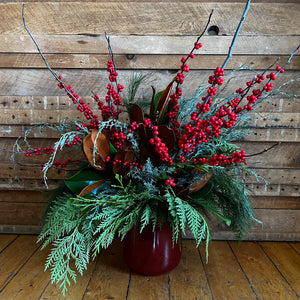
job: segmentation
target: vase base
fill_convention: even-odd
[[[153,231],[151,225],[146,226],[140,234],[140,227],[136,224],[126,235],[123,242],[123,248],[124,260],[131,270],[137,273],[150,276],[160,275],[168,272],[175,268],[179,263],[181,259],[181,248],[178,242],[173,245],[172,236],[172,228],[166,225],[162,225]]]

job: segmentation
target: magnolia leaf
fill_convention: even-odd
[[[188,186],[189,192],[192,193],[199,191],[208,183],[212,176],[212,174],[211,172],[207,174],[204,179],[199,180],[199,181],[192,184]],[[194,172],[197,172],[197,170],[194,170]]]
[[[79,194],[79,196],[84,196],[92,192],[95,193],[97,189],[98,191],[100,186],[101,187],[107,180],[103,179],[105,180],[102,180],[95,182],[91,184],[90,184],[84,188],[83,189]]]
[[[125,150],[119,149],[115,156],[115,160],[118,160],[122,162],[119,164],[117,163],[113,165],[113,171],[114,175],[118,174],[122,175],[126,175],[127,171],[128,172],[130,165],[128,165],[136,160],[136,159],[134,151],[131,149],[127,149]],[[126,165],[123,164],[126,163]]]
[[[158,128],[159,136],[168,149],[169,153],[172,151],[176,144],[176,139],[174,131],[172,129],[165,125],[160,125]]]
[[[134,103],[131,105],[130,112],[130,117],[132,122],[134,121],[140,124],[144,122],[144,115],[143,110],[138,104]]]
[[[174,81],[170,82],[166,89],[164,91],[161,95],[158,101],[156,111],[157,111],[156,114],[158,114],[157,120],[159,120],[160,119],[162,115],[165,110],[167,104],[168,104]]]
[[[154,122],[155,120],[155,95],[156,91],[154,87],[152,85],[152,91],[153,91],[151,104],[150,109],[150,118],[151,122]]]
[[[106,168],[106,164],[105,160],[110,153],[110,143],[108,139],[105,134],[99,133],[98,132],[95,136],[95,132],[92,132],[84,138],[83,142],[83,146],[84,152],[87,157],[88,160],[92,166],[98,170],[105,170]],[[95,137],[96,140],[93,142],[92,138]],[[94,152],[94,147],[96,147],[96,152]]]
[[[105,178],[102,173],[97,171],[94,169],[84,169],[79,172],[68,179],[64,181],[66,186],[74,193],[72,194],[78,195],[84,188],[92,183],[105,179]]]
[[[130,112],[130,117],[132,122],[134,121],[138,123],[139,125],[144,122],[144,115],[143,110],[138,104],[134,103],[131,105]],[[144,143],[147,144],[147,137],[144,126],[139,126],[138,130],[137,128],[137,134],[138,132],[139,136]]]

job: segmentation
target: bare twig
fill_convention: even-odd
[[[250,7],[251,0],[248,0],[242,16],[231,43],[227,57],[222,66],[222,69],[225,69],[226,66],[232,56],[233,47],[234,47],[236,41],[246,16]]]
[[[265,149],[257,153],[247,155],[244,157],[248,157],[246,158],[256,156],[264,153],[267,152],[273,148],[281,144],[281,142],[278,142],[276,143],[270,147],[269,148],[265,148]]]
[[[23,4],[22,9],[22,16],[24,28],[27,32],[35,45],[45,64],[47,68],[55,78],[61,85],[67,94],[83,109],[85,109],[84,108],[77,98],[75,98],[73,94],[69,91],[65,85],[59,77],[53,70],[48,63],[46,59],[36,41],[26,25],[24,13],[25,9],[25,4]],[[89,114],[88,112],[89,117],[94,120],[95,119],[92,114]]]

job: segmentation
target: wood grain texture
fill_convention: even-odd
[[[271,260],[274,265],[286,279],[297,294],[300,295],[300,278],[298,274],[300,267],[300,256],[294,250],[291,246],[285,243],[281,243],[277,244],[273,243],[260,242],[259,244],[267,255]],[[289,263],[287,266],[287,259]]]
[[[48,70],[40,69],[0,69],[0,76],[2,79],[0,83],[0,96],[65,96],[65,93],[57,87],[57,83]],[[76,69],[74,70],[62,69],[57,73],[62,76],[64,82],[68,85],[72,85],[76,93],[82,97],[91,97],[93,91],[101,96],[101,93],[104,93],[108,82],[108,76],[106,71],[102,70],[82,70]],[[151,94],[151,85],[155,85],[158,91],[165,89],[167,85],[171,82],[175,74],[173,71],[162,70],[154,73],[150,71],[141,70],[140,73],[144,75],[149,75],[143,86],[146,95]],[[206,84],[208,78],[213,72],[204,70],[202,71],[190,71],[186,77],[184,85],[184,95],[189,97],[195,95],[196,91],[201,84]],[[241,87],[245,87],[247,81],[253,78],[255,73],[248,71],[241,71],[237,74],[236,72],[226,75],[225,81],[230,80],[230,84],[222,93],[222,97],[226,97],[234,93],[237,88]],[[282,85],[298,76],[296,71],[291,71],[283,74],[277,78],[274,84],[274,91]],[[127,86],[133,72],[129,70],[125,70],[119,73],[119,82]],[[282,89],[281,91],[296,94],[299,89],[300,82],[292,82],[289,86]]]
[[[9,244],[13,242],[17,237],[17,235],[8,234],[6,235],[2,235],[0,239],[0,254],[7,246],[8,248]]]
[[[159,55],[137,55],[130,53],[123,55],[114,55],[114,60],[119,70],[125,69],[140,70],[172,69],[176,70],[180,67],[179,63],[182,55]],[[108,58],[106,54],[102,55],[96,54],[47,54],[45,56],[50,66],[54,69],[70,68],[71,69],[100,69],[105,67]],[[44,62],[38,54],[0,54],[0,68],[13,68],[17,69],[28,68],[45,68]],[[235,69],[244,65],[255,68],[257,70],[265,70],[279,57],[274,55],[270,56],[241,56],[235,55],[230,61],[227,66],[227,70]],[[203,69],[210,69],[216,66],[222,65],[227,56],[215,55],[196,55],[192,62],[190,70]],[[291,63],[286,67],[286,71],[291,70],[300,70],[300,56],[295,56]],[[286,61],[289,56],[281,56],[282,60]]]
[[[30,30],[35,33],[62,34],[103,34],[103,30],[112,34],[152,34],[185,35],[194,34],[202,31],[206,23],[210,11],[215,7],[215,11],[210,24],[218,25],[221,35],[232,35],[237,27],[245,5],[244,3],[195,3],[189,2],[183,3],[175,2],[170,5],[170,3],[158,2],[154,4],[147,2],[131,2],[75,3],[57,3],[42,2],[27,4],[25,15]],[[273,3],[272,5],[264,3],[253,3],[241,31],[241,35],[248,34],[280,34],[289,28],[289,34],[299,34],[299,6],[292,3]],[[23,25],[20,16],[21,4],[1,4],[0,9],[1,20],[0,25],[0,34],[5,34],[13,32],[23,32]],[[97,20],[95,23],[90,20]],[[147,22],[147,26],[143,25]]]
[[[183,240],[183,260],[179,266],[166,275],[170,289],[165,291],[158,299],[195,300],[201,295],[201,299],[269,299],[268,295],[272,295],[274,299],[295,299],[290,293],[291,289],[296,296],[294,285],[300,277],[300,270],[297,266],[300,256],[294,249],[299,247],[300,243],[241,243],[242,254],[236,255],[236,243],[230,243],[231,248],[226,241],[210,243],[208,263],[205,263],[204,245],[200,246],[201,258],[194,242]],[[123,300],[127,297],[120,296],[116,290],[126,290],[132,295],[130,300],[153,299],[151,295],[147,297],[151,290],[157,291],[165,286],[165,281],[151,280],[155,277],[139,276],[147,281],[147,290],[141,291],[141,286],[133,286],[130,281],[115,281],[117,275],[126,272],[127,278],[131,277],[129,269],[123,270],[123,260],[118,258],[116,253],[122,253],[122,245],[119,243],[108,250],[104,257],[109,257],[112,250],[113,260],[96,261],[97,268],[102,271],[100,275],[96,273],[95,263],[90,264],[86,273],[82,276],[77,276],[77,283],[72,285],[64,297],[59,292],[56,285],[52,285],[49,281],[51,274],[43,272],[45,260],[49,250],[27,252],[27,258],[10,282],[0,292],[0,300],[25,299],[41,299],[46,300],[59,299],[69,300],[90,299],[89,293],[93,294],[93,299],[109,300],[110,299]],[[262,297],[256,292],[262,290],[256,287],[260,282],[255,283],[255,279],[266,281],[272,275],[272,282],[263,282],[269,290]],[[10,251],[6,253],[6,258],[10,261],[17,252],[19,245],[17,238],[9,247]],[[274,256],[268,255],[269,249],[273,252],[285,255],[277,261]],[[23,236],[24,246],[30,244],[31,236]],[[195,295],[195,287],[199,285],[205,288]],[[114,291],[106,282],[110,280],[114,282]],[[89,291],[97,281],[97,289]],[[245,263],[252,266],[243,269]],[[106,265],[101,269],[98,265]],[[290,290],[286,290],[286,286],[290,286]],[[204,290],[210,292],[203,295]],[[95,282],[91,286],[88,282]],[[0,234],[0,240],[4,236]],[[106,278],[107,274],[112,278]],[[279,266],[275,262],[280,262]]]
[[[205,272],[207,275],[207,279],[213,295],[213,299],[230,299],[234,300],[247,299],[255,299],[255,296],[252,291],[239,265],[229,247],[226,243],[221,242],[217,241],[210,242],[209,251],[209,259],[207,264],[204,264]],[[204,246],[200,246],[200,249],[202,260],[205,260],[206,255]],[[224,263],[226,260],[226,268],[224,268]]]
[[[116,240],[107,250],[102,250],[100,256],[95,269],[93,273],[93,276],[88,284],[84,297],[84,299],[98,300],[121,299],[125,299],[126,297],[129,278],[129,268],[125,264],[123,260],[122,253],[122,249],[120,241]]]
[[[169,277],[170,299],[178,300],[183,299],[190,300],[199,298],[205,300],[212,299],[212,295],[211,290],[208,284],[203,264],[205,264],[201,260],[197,249],[194,241],[189,240],[183,242],[182,247],[182,257],[180,262],[178,266],[173,271],[169,273]]]
[[[145,55],[151,57],[151,55],[161,55],[167,59],[166,55],[170,56],[170,61],[177,55],[188,54],[193,46],[198,32],[194,32],[190,35],[149,35],[128,35],[124,34],[120,35],[114,35],[109,32],[111,46],[116,56],[116,60],[118,66],[128,64],[128,59],[123,56],[130,53],[137,57]],[[105,27],[101,33],[96,35],[80,34],[54,34],[46,33],[40,34],[32,32],[42,51],[50,61],[58,65],[67,63],[53,58],[66,57],[63,55],[70,54],[67,61],[71,62],[72,54],[90,55],[93,57],[104,57],[108,58],[107,43],[104,36]],[[264,59],[266,63],[273,63],[272,58],[289,55],[298,45],[299,40],[298,35],[290,35],[286,30],[278,34],[270,36],[268,35],[240,35],[236,42],[233,52],[238,58],[232,57],[233,60],[244,58],[243,64],[248,61],[252,65],[251,61],[248,57],[255,59]],[[0,50],[1,56],[14,55],[10,57],[17,57],[25,54],[38,60],[36,47],[25,31],[4,34],[0,35],[1,39]],[[212,59],[220,59],[220,56],[227,55],[233,36],[231,35],[219,35],[211,36],[206,33],[201,39],[203,47],[199,51],[195,52],[195,58],[199,60],[202,56],[213,55]],[[97,63],[93,60],[88,63]],[[21,65],[25,63],[18,61]],[[57,57],[52,55],[57,53]],[[215,66],[209,66],[210,69]]]
[[[39,225],[41,220],[42,213],[43,213],[46,207],[46,203],[6,203],[0,202],[0,216],[1,224],[10,225]]]
[[[35,252],[38,247],[36,243],[36,236],[32,236],[28,237],[24,236],[19,236],[14,242],[12,248],[12,244],[8,247],[1,253],[0,260],[0,267],[1,271],[0,276],[0,292],[5,287],[18,272],[22,266],[31,255]]]
[[[157,300],[155,299],[167,300],[169,299],[168,282],[168,274],[166,274],[155,276],[146,276],[135,273],[131,273],[130,283],[130,287],[128,295],[128,300],[140,299]]]
[[[45,288],[49,284],[50,278],[50,271],[44,272],[44,266],[47,257],[49,253],[50,247],[49,247],[42,251],[39,248],[30,259],[19,271],[16,275],[14,279],[14,284],[9,284],[0,295],[0,299],[10,299],[19,300],[30,299],[34,300],[39,298]]]
[[[241,266],[246,275],[248,280],[252,287],[257,297],[260,298],[273,300],[274,298],[281,299],[297,299],[297,297],[294,293],[292,289],[283,278],[277,271],[275,267],[263,251],[253,243],[249,242],[243,242],[239,247],[235,242],[230,242],[230,247],[231,247]]]

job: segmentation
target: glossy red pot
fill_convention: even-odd
[[[146,226],[140,234],[140,225],[135,225],[126,235],[123,242],[123,250],[125,262],[135,272],[146,275],[159,275],[170,271],[176,267],[180,261],[181,257],[181,248],[178,243],[173,245],[172,238],[172,228],[167,225],[157,226],[153,233],[151,225]]]

